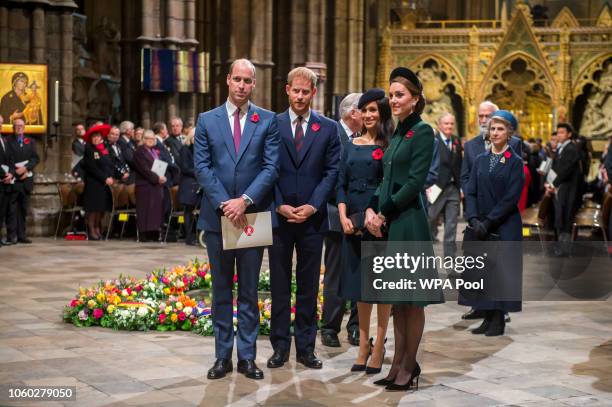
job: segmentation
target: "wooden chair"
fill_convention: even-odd
[[[106,235],[106,240],[108,240],[113,226],[113,222],[114,218],[118,215],[119,210],[127,206],[128,202],[128,195],[124,184],[116,183],[108,187],[110,190],[112,197],[112,207],[107,228]]]
[[[83,190],[82,182],[78,184],[68,183],[56,183],[56,185],[60,202],[60,210],[58,214],[57,225],[56,223],[55,239],[57,239],[63,213],[64,214],[70,214],[70,224],[69,228],[72,229],[74,222],[75,214],[83,210],[82,206],[78,205],[78,196]]]
[[[551,196],[545,195],[538,205],[537,207],[531,207],[526,209],[521,213],[522,223],[523,227],[529,228],[534,227],[537,229],[538,236],[543,250],[544,249],[543,242],[543,231],[553,203]]]
[[[174,186],[170,188],[171,209],[167,224],[166,231],[164,238],[164,243],[166,243],[168,235],[169,230],[171,226],[171,222],[173,218],[177,218],[184,216],[184,212],[177,210],[180,206],[178,202],[178,192],[179,186]]]
[[[607,221],[609,220],[612,196],[609,192],[604,195],[603,204],[600,208],[586,207],[581,208],[576,214],[572,226],[572,240],[575,240],[578,232],[581,228],[596,229],[601,229],[605,243],[608,241],[607,228]]]

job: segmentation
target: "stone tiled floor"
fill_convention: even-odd
[[[182,263],[195,256],[205,257],[205,251],[177,244],[137,244],[133,242],[71,242],[37,239],[33,245],[0,248],[0,385],[74,385],[77,389],[77,401],[64,404],[92,407],[106,405],[122,406],[141,405],[187,406],[248,405],[309,406],[334,405],[487,406],[503,405],[538,406],[612,406],[612,302],[530,302],[525,304],[523,313],[514,315],[505,337],[491,338],[471,335],[467,330],[470,324],[458,321],[463,308],[451,303],[427,308],[427,325],[420,356],[423,372],[419,392],[389,393],[372,384],[374,378],[348,372],[356,354],[356,348],[349,346],[343,332],[341,348],[328,348],[318,345],[317,353],[325,362],[321,371],[306,370],[291,360],[286,368],[275,370],[264,369],[265,379],[256,383],[236,373],[223,380],[211,382],[204,377],[213,360],[213,340],[188,333],[120,332],[99,328],[77,328],[60,321],[61,310],[79,287],[124,273],[141,277],[156,266]],[[258,362],[262,368],[272,351],[268,339],[263,337],[258,340]],[[0,405],[25,405],[10,402],[3,393],[0,397]],[[388,364],[393,351],[392,338],[389,342]],[[61,405],[50,402],[29,405]]]

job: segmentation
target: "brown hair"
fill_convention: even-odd
[[[317,76],[311,69],[304,67],[298,67],[293,69],[288,73],[287,80],[287,84],[292,85],[293,79],[298,77],[306,80],[311,83],[311,88],[315,88],[317,84]]]
[[[413,111],[419,115],[423,112],[426,104],[426,101],[423,93],[420,89],[407,79],[401,76],[396,77],[391,79],[390,83],[399,83],[406,87],[413,97],[417,97],[419,98]]]

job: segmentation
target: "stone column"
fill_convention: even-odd
[[[40,64],[45,63],[45,38],[46,34],[45,25],[45,11],[40,7],[36,7],[32,13],[32,36],[31,59],[33,63]]]
[[[480,67],[479,50],[479,34],[478,30],[475,26],[471,30],[469,36],[468,70],[466,92],[467,97],[465,101],[465,117],[467,125],[465,131],[466,136],[469,137],[479,133],[477,117],[477,106],[481,101],[477,99],[479,97],[478,92],[479,81],[480,77],[479,72]],[[480,97],[486,97],[486,95],[480,95]]]
[[[8,30],[9,22],[8,24],[9,13],[7,7],[0,6],[0,60],[7,61],[9,53],[8,51],[9,41],[9,28]]]
[[[61,15],[61,54],[62,52],[60,79],[60,124],[61,122],[60,132],[62,152],[61,159],[62,166],[59,172],[68,172],[71,163],[72,119],[72,99],[73,85],[72,81],[73,75],[73,21],[71,12],[63,12]]]

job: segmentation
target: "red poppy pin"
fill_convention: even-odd
[[[104,149],[101,150],[102,155],[106,156],[107,154],[108,156],[108,150],[104,148]]]
[[[314,132],[318,132],[320,129],[320,125],[317,123],[313,123],[315,124],[312,124],[311,128]]]
[[[30,139],[28,138],[24,138],[24,141],[23,141],[25,145],[31,144],[30,143]]]
[[[254,232],[254,229],[252,225],[249,225],[244,228],[244,231],[247,236],[251,236]]]
[[[511,157],[511,153],[510,152],[506,150],[504,154],[504,156],[507,160],[508,159]]]
[[[406,133],[405,138],[408,139],[409,139],[413,137],[414,136],[414,132],[411,130],[410,130]]]
[[[454,139],[453,145],[454,144],[456,146],[459,144],[457,139]]]
[[[372,158],[377,161],[381,160],[384,154],[382,150],[383,149],[377,148],[372,153]]]
[[[259,116],[256,111],[251,117],[251,121],[254,123],[258,123],[259,121]]]

